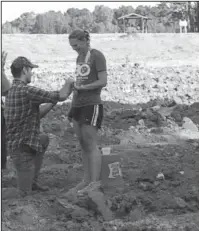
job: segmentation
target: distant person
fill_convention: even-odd
[[[60,91],[48,91],[28,85],[31,81],[31,78],[33,74],[32,69],[38,67],[37,65],[33,64],[25,57],[18,57],[13,62],[11,66],[11,72],[14,78],[13,83],[7,95],[5,103],[5,117],[7,129],[7,140],[8,150],[17,172],[17,181],[19,190],[21,196],[25,196],[33,190],[45,191],[49,189],[38,185],[38,175],[41,168],[44,155],[49,143],[49,137],[45,134],[40,134],[40,119],[44,117],[56,104],[57,102],[66,100],[71,93],[73,84],[70,80],[67,81]],[[40,107],[42,103],[47,103],[47,104]]]
[[[76,80],[74,87],[73,97],[71,110],[68,116],[73,122],[73,126],[81,147],[84,173],[83,179],[73,190],[81,192],[89,190],[93,190],[99,188],[100,184],[101,162],[101,153],[98,148],[97,143],[98,137],[97,135],[98,131],[101,127],[103,116],[103,105],[101,99],[101,89],[107,85],[107,73],[106,60],[103,54],[99,50],[90,48],[90,36],[87,31],[79,30],[74,30],[69,36],[69,42],[71,46],[78,54],[76,61]]]
[[[184,33],[187,33],[187,28],[188,24],[185,18],[183,16],[183,18],[179,20],[180,32],[181,33],[183,33],[184,30]]]
[[[2,98],[1,100],[1,170],[6,169],[7,159],[7,148],[6,141],[6,127],[4,113],[4,104]],[[2,52],[2,73],[1,86],[2,96],[6,96],[11,85],[7,78],[5,74],[5,66],[7,54],[6,52]]]

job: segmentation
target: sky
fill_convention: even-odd
[[[130,5],[134,7],[134,8],[138,6],[139,5],[146,5],[153,6],[158,4],[159,2],[129,2],[122,2],[124,1],[116,2],[107,2],[109,1],[101,2],[82,2],[84,1],[75,2],[69,1],[71,2],[2,2],[2,23],[6,22],[7,21],[11,21],[17,18],[22,14],[26,12],[35,12],[36,14],[41,13],[43,13],[51,10],[65,12],[69,8],[77,8],[81,9],[86,8],[91,12],[93,11],[96,5],[104,5],[109,7],[113,9],[114,8],[119,8],[119,6],[123,5],[128,6]]]

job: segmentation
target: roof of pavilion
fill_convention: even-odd
[[[123,19],[139,19],[137,18],[149,19],[150,21],[150,18],[139,14],[133,13],[129,13],[131,14],[124,15],[118,18],[118,20]]]

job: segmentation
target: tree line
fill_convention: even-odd
[[[136,13],[148,17],[152,20],[148,20],[148,32],[153,33],[179,32],[179,19],[186,19],[188,22],[188,32],[199,32],[199,2],[159,2],[161,3],[154,7],[140,5],[134,9],[132,6],[122,6],[116,9],[112,9],[103,5],[97,5],[92,13],[87,9],[70,8],[64,13],[60,12],[50,11],[40,14],[36,14],[33,12],[28,12],[24,13],[18,18],[10,22],[7,22],[2,25],[2,33],[7,34],[17,33],[38,34],[62,34],[69,33],[75,29],[82,29],[87,30],[92,33],[119,33],[124,31],[124,22],[117,19],[125,14]],[[133,27],[137,28],[141,28],[141,20],[137,19],[130,22]]]

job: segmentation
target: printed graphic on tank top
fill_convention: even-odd
[[[84,62],[78,62],[77,61],[75,74],[76,78],[76,83],[78,86],[88,84],[89,82],[89,75],[91,71],[91,66],[90,68],[91,63],[91,59],[90,61],[91,55],[91,50],[88,50],[88,51],[85,58]]]
[[[94,65],[95,59],[94,61],[95,53],[95,49],[89,49],[84,59],[80,60],[80,57],[77,58],[77,60],[75,74],[76,84],[79,85],[77,86],[90,84],[94,82],[98,79],[98,74],[96,69]],[[101,88],[97,89],[96,89],[84,91],[74,91],[72,105],[76,107],[79,107],[89,105],[93,105],[100,104],[101,102],[100,93],[101,95]]]

